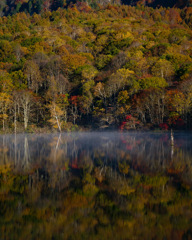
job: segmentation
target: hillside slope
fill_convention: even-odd
[[[170,128],[177,129],[192,128],[192,7],[184,11],[180,9],[156,9],[140,6],[136,7],[128,6],[109,6],[102,9],[94,10],[84,5],[75,5],[66,9],[32,15],[22,13],[0,18],[0,131],[23,131],[35,131],[36,127],[40,129],[76,130],[78,126],[97,128],[113,128],[118,127],[122,129],[161,128],[166,129]]]

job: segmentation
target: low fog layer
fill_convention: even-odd
[[[86,132],[84,133],[73,133],[53,134],[31,135],[20,134],[18,135],[0,135],[0,165],[11,164],[15,169],[24,171],[37,166],[42,167],[65,166],[66,161],[70,167],[82,167],[88,164],[98,164],[98,161],[104,165],[112,164],[114,168],[118,161],[125,160],[129,161],[132,166],[136,165],[145,166],[150,169],[154,170],[156,169],[160,170],[164,168],[173,161],[183,162],[181,164],[191,164],[192,156],[192,151],[191,147],[192,141],[191,134],[179,133],[174,133],[174,145],[171,144],[170,133],[139,133],[101,132],[91,133]]]

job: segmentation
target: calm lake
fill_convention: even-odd
[[[0,240],[27,240],[32,239],[36,240],[85,239],[147,239],[162,239],[187,240],[192,239],[192,134],[182,132],[174,133],[174,145],[171,141],[171,133],[129,132],[125,133],[117,132],[110,132],[94,133],[87,132],[83,133],[74,133],[27,135],[22,134],[14,135],[0,135]]]

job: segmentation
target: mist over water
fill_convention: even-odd
[[[115,167],[116,164],[124,158],[128,158],[130,163],[133,165],[138,162],[142,165],[154,170],[161,170],[169,165],[173,161],[180,161],[182,165],[191,164],[192,158],[192,134],[180,133],[174,133],[174,145],[171,144],[170,136],[170,132],[164,133],[155,133],[143,132],[139,133],[131,132],[124,133],[118,132],[81,132],[79,133],[45,134],[41,134],[37,135],[33,134],[4,135],[0,135],[0,163],[1,165],[9,163],[16,169],[25,171],[31,167],[37,166],[46,168],[47,165],[61,165],[68,161],[70,166],[76,164],[76,167],[80,166],[88,161],[92,161],[92,164],[96,164],[99,159],[104,165],[111,164]]]
[[[174,144],[171,140],[170,132],[163,133],[145,132],[76,132],[78,133],[0,135],[0,239],[79,239],[171,239],[190,239],[192,232],[192,134],[181,132],[174,133]]]

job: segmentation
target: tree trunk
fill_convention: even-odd
[[[5,123],[4,116],[2,122],[3,120],[3,131],[5,131]]]
[[[28,126],[28,117],[27,110],[27,106],[25,106],[24,111],[24,129],[26,130]]]
[[[16,110],[17,112],[17,106],[15,102],[14,111],[14,130],[16,135],[17,129],[17,115]]]
[[[54,106],[54,110],[55,116],[60,133],[61,132],[61,128],[59,120],[55,109],[55,104]]]

